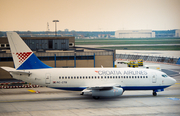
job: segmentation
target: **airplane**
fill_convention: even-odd
[[[54,68],[47,65],[40,61],[36,56],[16,32],[7,32],[7,35],[10,46],[11,53],[13,58],[15,68],[7,67],[0,67],[9,72],[12,77],[16,79],[22,80],[29,83],[36,84],[41,86],[45,86],[50,88],[66,90],[74,90],[81,91],[81,95],[91,95],[94,99],[98,99],[101,97],[114,97],[122,95],[124,91],[131,90],[152,90],[153,97],[157,95],[157,92],[164,91],[164,89],[176,83],[176,80],[169,76],[163,72],[156,70],[151,69],[131,68],[102,68],[104,67],[98,68]]]

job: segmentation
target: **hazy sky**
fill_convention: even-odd
[[[35,31],[47,31],[47,22],[49,22],[50,31],[54,31],[55,25],[51,20],[59,20],[59,24],[57,22],[58,30],[62,30],[66,29],[80,31],[114,31],[123,29],[127,30],[134,29],[150,29],[157,30],[176,29],[180,29],[180,0],[0,0],[0,31],[28,31],[26,30]]]

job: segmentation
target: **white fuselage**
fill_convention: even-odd
[[[13,74],[13,77],[17,79],[21,79],[22,80],[30,83],[49,87],[58,89],[75,90],[82,90],[88,87],[92,87],[96,86],[113,84],[116,85],[120,85],[123,89],[124,90],[153,90],[162,89],[170,86],[175,83],[174,79],[168,76],[169,77],[164,77],[161,75],[166,74],[160,71],[148,69],[128,68],[49,68],[45,69],[40,69],[24,70],[33,74],[29,75],[23,75]]]

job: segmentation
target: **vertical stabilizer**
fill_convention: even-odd
[[[7,35],[10,46],[11,52],[15,66],[16,69],[18,70],[33,69],[50,68],[52,68],[48,66],[39,60],[31,50],[20,37],[16,32],[7,32]]]

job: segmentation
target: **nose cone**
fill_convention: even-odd
[[[171,78],[171,85],[175,84],[176,82],[177,81],[173,78]]]

